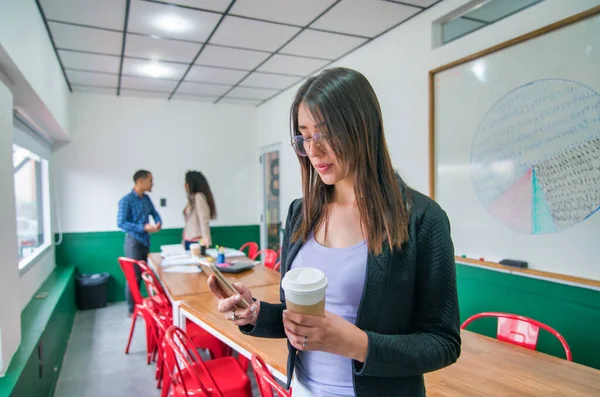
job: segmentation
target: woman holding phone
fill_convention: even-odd
[[[209,185],[207,180],[201,172],[195,171],[188,171],[185,176],[185,182],[184,186],[187,194],[188,201],[183,211],[185,222],[183,233],[183,239],[186,250],[189,250],[191,244],[196,243],[202,239],[207,247],[212,244],[209,221],[216,218],[216,209],[214,199]]]
[[[292,385],[294,397],[315,396],[406,396],[425,396],[424,374],[453,364],[460,355],[461,343],[453,245],[447,216],[436,202],[407,186],[393,168],[385,140],[380,106],[371,85],[361,73],[345,68],[327,69],[306,81],[297,92],[291,108],[291,144],[297,155],[302,171],[303,198],[291,203],[286,220],[281,259],[281,274],[299,267],[314,267],[324,272],[328,280],[325,303],[325,317],[304,315],[287,310],[282,289],[280,302],[270,303],[253,300],[252,291],[242,284],[234,284],[239,294],[228,297],[217,285],[213,275],[208,280],[209,288],[219,299],[219,309],[246,334],[258,337],[288,338],[288,389]],[[241,297],[252,304],[247,310],[235,306]]]

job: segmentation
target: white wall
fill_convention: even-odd
[[[434,7],[345,57],[332,66],[343,66],[358,70],[368,78],[377,93],[382,109],[386,137],[394,165],[413,188],[427,194],[428,190],[428,71],[440,66],[547,25],[600,4],[600,0],[580,0],[574,1],[548,0],[432,51],[432,22],[470,1],[468,0],[445,0]],[[295,155],[289,145],[289,108],[298,85],[258,108],[258,120],[259,142],[261,146],[278,142],[283,142],[280,164],[281,182],[281,207],[284,222],[290,201],[301,196],[300,171]]]
[[[55,168],[54,177],[58,194],[63,232],[76,232],[117,230],[117,212],[119,199],[130,191],[133,185],[132,176],[137,169],[148,169],[154,175],[154,188],[151,196],[157,210],[162,216],[165,228],[183,227],[182,211],[187,201],[183,185],[185,172],[191,169],[200,170],[207,177],[216,201],[218,217],[211,225],[238,225],[258,223],[257,201],[259,196],[258,159],[256,108],[184,101],[167,101],[160,99],[123,97],[89,94],[72,94],[71,115],[72,142],[54,152]],[[159,208],[160,197],[167,199],[167,208]]]
[[[44,133],[48,133],[55,139],[68,139],[68,101],[69,93],[68,88],[35,0],[0,0],[0,48],[0,54],[4,53],[11,59],[4,59],[0,56],[0,68],[11,80],[11,89],[15,97],[13,106],[20,107]],[[38,106],[38,100],[42,106]]]
[[[0,83],[0,204],[0,220],[0,254],[3,258],[0,262],[0,301],[2,305],[0,312],[0,376],[4,374],[9,363],[20,342],[20,315],[21,309],[19,301],[14,298],[19,295],[18,245],[16,233],[16,212],[12,157],[13,135],[13,109],[12,94],[6,86]]]
[[[0,203],[0,220],[0,254],[4,259],[0,264],[0,300],[4,302],[0,314],[0,376],[5,371],[20,342],[20,312],[54,268],[54,247],[50,246],[19,274],[17,252],[16,219],[12,160],[13,128],[13,110],[17,109],[22,117],[48,138],[63,141],[68,139],[68,89],[41,16],[34,0],[0,0],[0,153]],[[51,164],[50,154],[46,156]]]
[[[55,268],[55,253],[54,244],[36,258],[29,269],[20,275],[19,286],[20,310],[23,310],[30,302],[36,292]]]

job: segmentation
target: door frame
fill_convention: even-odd
[[[267,248],[267,243],[266,234],[267,230],[266,223],[266,204],[267,206],[266,190],[265,165],[263,161],[265,154],[270,152],[277,151],[280,162],[279,169],[279,175],[281,179],[281,142],[260,146],[259,164],[260,174],[260,209],[259,213],[260,219],[260,249],[264,249]],[[280,219],[281,217],[281,210],[280,212]],[[280,186],[281,188],[281,181]]]

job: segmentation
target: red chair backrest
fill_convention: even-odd
[[[149,332],[157,343],[159,350],[160,354],[162,350],[159,342],[162,341],[163,334],[160,333],[159,325],[153,316],[153,311],[157,310],[155,301],[148,299],[143,302],[145,310],[142,310],[141,312],[144,318],[146,325],[147,332]]]
[[[541,328],[552,334],[559,340],[563,347],[568,361],[572,361],[572,356],[570,348],[563,336],[555,330],[549,326],[536,320],[523,316],[508,313],[494,312],[483,312],[470,317],[461,325],[461,329],[464,329],[474,320],[485,317],[492,317],[497,318],[497,339],[506,342],[534,350],[536,349],[539,332],[540,327]]]
[[[141,268],[142,272],[146,271],[150,271],[150,269],[146,262],[142,260],[137,260],[137,263],[140,268]]]
[[[291,393],[286,390],[275,380],[261,357],[253,353],[251,359],[252,366],[254,371],[259,391],[262,397],[274,397],[273,390],[275,390],[279,397],[291,397]]]
[[[158,307],[157,308],[158,312],[161,313],[171,314],[172,311],[170,303],[166,295],[159,289],[157,285],[156,280],[151,271],[144,271],[142,274],[142,280],[144,281],[148,295],[155,303]]]
[[[139,261],[129,258],[123,257],[119,257],[118,260],[120,266],[124,274],[133,298],[135,304],[142,304],[143,300],[137,280],[135,271],[134,266],[139,266]],[[144,263],[141,268],[143,269]]]
[[[159,280],[153,270],[149,267],[145,261],[138,261],[138,264],[141,268],[143,272],[148,271],[154,280],[154,283],[158,291],[163,295],[164,295],[169,302],[170,304],[170,301]]]
[[[274,268],[277,261],[278,256],[277,252],[271,249],[264,249],[259,251],[251,258],[251,259],[255,260],[260,257],[263,253],[265,254],[264,261],[264,265],[272,269]]]
[[[259,247],[257,243],[253,242],[248,242],[246,243],[240,247],[240,251],[242,251],[246,248],[248,248],[248,256],[249,258],[253,258],[258,251]]]
[[[182,329],[173,325],[167,329],[165,336],[166,346],[167,367],[174,387],[181,386],[187,395],[189,395],[188,390],[194,390],[198,395],[215,396],[223,397],[222,393],[219,389],[214,379],[206,367],[202,359],[199,355],[192,341]],[[190,377],[194,379],[194,385],[186,385],[184,373],[188,373]],[[204,380],[210,381],[210,385],[205,384],[202,380],[199,372],[202,373]],[[211,390],[212,394],[206,391]]]
[[[144,307],[147,309],[143,312],[146,323],[151,325],[151,331],[156,340],[158,345],[159,351],[162,355],[162,343],[166,334],[167,329],[172,324],[166,324],[173,321],[170,316],[164,317],[160,317],[160,307],[154,300],[149,299],[144,301]]]

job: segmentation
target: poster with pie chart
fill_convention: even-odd
[[[600,207],[600,94],[580,82],[563,79],[545,79],[530,82],[512,90],[498,100],[484,116],[481,121],[471,147],[470,166],[473,186],[480,201],[496,221],[517,232],[536,235],[560,232],[576,226],[595,214]]]

